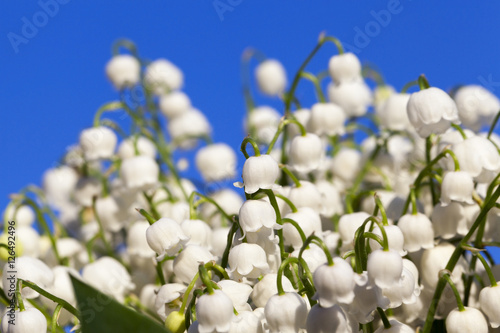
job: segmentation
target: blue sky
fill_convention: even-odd
[[[398,88],[425,72],[432,86],[448,89],[457,84],[482,84],[496,95],[500,95],[500,44],[498,40],[500,3],[491,1],[374,1],[288,0],[274,1],[254,0],[114,1],[41,0],[41,1],[4,1],[0,15],[0,53],[1,65],[0,95],[2,100],[0,129],[1,163],[0,208],[8,202],[7,196],[30,183],[40,184],[43,171],[56,165],[68,145],[77,142],[80,130],[92,125],[92,116],[99,106],[118,97],[104,75],[104,67],[111,55],[111,45],[117,38],[128,38],[136,43],[142,56],[151,59],[165,57],[181,68],[185,76],[185,90],[195,106],[205,113],[213,126],[215,141],[223,141],[237,147],[245,135],[242,128],[244,105],[240,86],[239,63],[242,51],[249,46],[257,48],[270,57],[282,60],[290,78],[315,44],[319,33],[324,31],[341,39],[362,61],[374,64],[381,70],[388,82]],[[333,45],[327,45],[308,67],[314,73],[326,68],[329,57],[336,52]],[[300,84],[298,94],[305,97],[304,104],[312,103],[314,94],[310,85]],[[259,96],[259,102],[279,106],[278,102]]]

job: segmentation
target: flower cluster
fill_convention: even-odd
[[[18,322],[13,327],[7,310],[1,322],[1,332],[45,332],[48,327],[78,325],[82,320],[69,276],[76,277],[116,301],[142,313],[174,332],[430,332],[439,320],[449,332],[486,332],[499,326],[500,269],[495,264],[488,247],[500,245],[500,138],[494,133],[500,100],[480,86],[463,86],[451,94],[430,85],[424,75],[409,83],[399,92],[383,81],[381,74],[363,65],[355,54],[345,53],[338,39],[321,35],[317,46],[291,80],[278,60],[265,58],[260,52],[246,51],[241,66],[248,71],[253,57],[260,62],[255,69],[256,87],[264,96],[284,102],[281,110],[255,103],[248,76],[243,83],[248,110],[244,123],[249,135],[241,141],[241,150],[245,158],[239,183],[237,154],[228,144],[211,142],[212,129],[207,117],[195,107],[183,89],[184,75],[178,67],[166,59],[148,61],[140,57],[132,42],[122,41],[113,49],[128,48],[127,54],[114,54],[106,66],[106,74],[121,98],[97,109],[93,126],[80,132],[79,142],[69,148],[60,166],[45,171],[42,187],[28,186],[13,197],[4,214],[5,233],[0,236],[4,291],[16,284],[15,314]],[[320,48],[332,41],[338,50],[325,65],[326,72],[315,75],[304,70]],[[301,79],[312,82],[318,101],[311,105],[301,105],[295,93]],[[14,283],[9,277],[10,252],[8,221],[15,221],[16,243],[16,275]],[[195,166],[204,183],[193,182],[185,176],[189,163],[177,152],[193,152]],[[111,118],[115,110],[126,112],[132,121],[129,131]],[[143,100],[130,100],[131,91],[142,91]],[[327,76],[329,81],[325,94],[320,81]],[[220,186],[231,179],[235,186]],[[11,295],[1,300],[9,306]],[[207,191],[215,183],[217,191]]]

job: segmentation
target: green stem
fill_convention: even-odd
[[[38,220],[47,236],[49,237],[52,248],[57,261],[60,265],[63,265],[63,261],[59,254],[57,247],[56,240],[54,236],[51,232],[49,227],[41,211],[38,206],[33,200],[28,197],[24,196],[23,203],[30,206],[35,212]]]
[[[467,137],[464,131],[461,127],[460,125],[452,123],[451,126],[457,130],[461,135],[464,140],[468,139],[467,138]]]
[[[496,125],[497,124],[500,117],[500,110],[496,115],[489,129],[488,133],[487,138],[490,139],[491,135],[493,132]]]
[[[267,154],[270,154],[279,136],[284,130],[288,124],[292,124],[292,123],[298,126],[302,136],[306,136],[307,132],[303,124],[302,124],[294,118],[291,115],[290,118],[283,119],[278,126],[277,130],[267,149]],[[287,134],[286,130],[284,134],[284,135]]]
[[[221,261],[221,265],[223,268],[227,268],[229,254],[232,244],[234,236],[239,227],[239,223],[235,221],[232,225],[227,237],[227,243]]]
[[[388,224],[387,215],[384,207],[381,201],[379,196],[375,193],[374,197],[375,199],[376,205],[378,208],[382,217],[382,222],[384,226],[388,226]]]
[[[307,72],[301,72],[300,76],[312,82],[315,88],[317,95],[317,97],[320,103],[326,103],[326,100],[323,92],[320,85],[319,81],[317,77],[311,73]]]
[[[301,184],[299,180],[286,166],[282,165],[279,167],[291,178],[294,183],[295,187],[297,188],[301,187]]]
[[[498,187],[485,203],[480,213],[466,235],[464,236],[459,245],[455,249],[448,262],[445,269],[452,272],[461,255],[463,250],[462,246],[466,246],[469,240],[478,227],[486,221],[487,214],[495,204],[500,195],[500,187]],[[428,311],[427,316],[423,330],[423,333],[430,333],[434,319],[435,312],[436,312],[438,303],[446,284],[446,280],[440,279],[435,290],[435,292]]]
[[[16,285],[15,298],[16,298],[19,305],[19,310],[21,311],[25,311],[25,308],[21,293],[21,290],[23,286],[23,280],[19,279],[18,278]]]
[[[296,221],[290,218],[282,218],[282,222],[285,223],[289,223],[293,226],[295,227],[295,228],[298,232],[301,238],[303,244],[305,242],[307,237],[302,229]]]
[[[407,93],[407,92],[411,87],[419,85],[419,84],[418,80],[413,80],[415,81],[411,81],[405,84],[401,90],[401,93]]]
[[[198,269],[199,275],[201,279],[206,287],[209,294],[213,296],[214,292],[212,285],[211,280],[208,275],[208,272],[204,264],[203,263],[199,265]]]
[[[486,271],[492,287],[496,287],[497,285],[497,283],[490,266],[483,257],[480,252],[473,252],[473,256],[474,255],[480,260],[484,267]]]
[[[63,307],[60,303],[56,307],[52,317],[51,326],[51,332],[54,333],[56,332],[58,324],[57,323],[60,313]]]
[[[282,200],[289,206],[293,213],[296,213],[298,210],[291,200],[285,196],[281,194],[275,193],[275,195],[276,197],[281,199]]]
[[[119,39],[113,43],[112,50],[112,54],[114,55],[118,55],[120,47],[123,47],[127,49],[136,57],[138,57],[138,54],[136,45],[131,41],[127,39]]]
[[[252,138],[248,137],[246,137],[242,142],[241,146],[241,150],[247,160],[250,157],[246,150],[246,146],[249,142],[251,144],[254,149],[254,152],[255,156],[259,156],[261,155],[260,150],[257,144]]]
[[[273,207],[275,211],[276,217],[276,223],[280,225],[282,225],[283,224],[280,210],[275,196],[273,191],[270,189],[265,189],[264,191],[267,195],[269,198],[270,202]],[[277,235],[279,239],[279,244],[281,257],[282,261],[286,257],[286,253],[284,249],[284,243],[283,230],[280,229],[276,230],[276,235]]]
[[[463,305],[460,294],[457,289],[450,277],[450,272],[448,271],[444,273],[443,274],[442,279],[446,281],[450,286],[451,287],[453,292],[456,299],[457,305],[460,312],[466,311],[465,310],[464,305]]]
[[[119,101],[114,101],[105,104],[99,108],[94,116],[93,126],[98,128],[101,124],[100,123],[100,119],[102,115],[104,112],[115,111],[123,108],[123,103]]]
[[[432,141],[433,136],[431,133],[426,139],[426,152],[425,150],[426,164],[427,164],[426,168],[430,166],[431,160],[431,149],[433,144]],[[438,199],[437,196],[432,178],[429,178],[430,189],[432,198],[433,205],[436,205]],[[419,85],[420,83],[420,77],[419,79]]]
[[[194,288],[199,277],[199,272],[196,272],[195,276],[193,278],[184,293],[183,300],[179,311],[180,313],[184,313],[186,308],[189,297],[190,294],[193,288]]]
[[[115,257],[113,249],[109,243],[105,236],[105,231],[99,216],[96,209],[96,204],[97,196],[94,196],[92,202],[92,207],[96,221],[97,221],[99,228],[99,232],[101,239],[102,239],[109,256],[114,257]]]
[[[148,222],[151,225],[157,221],[154,217],[145,210],[143,209],[136,209],[136,211],[138,211]]]
[[[427,79],[424,74],[423,74],[419,76],[418,81],[418,85],[419,83],[420,90],[422,90],[430,88],[430,85]]]
[[[391,328],[391,325],[384,311],[379,307],[377,307],[377,311],[379,314],[383,323],[385,329],[387,329]]]
[[[66,301],[58,297],[53,295],[41,288],[37,285],[34,283],[24,280],[18,279],[21,280],[23,285],[30,288],[34,290],[43,296],[57,303],[62,305],[65,309],[76,317],[80,320],[81,320],[79,311],[74,307]]]

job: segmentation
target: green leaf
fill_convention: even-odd
[[[82,333],[107,333],[111,332],[130,333],[169,333],[162,325],[142,314],[117,302],[113,298],[102,293],[78,279],[71,276],[72,283],[74,288],[77,301],[77,306],[81,313],[81,321]]]

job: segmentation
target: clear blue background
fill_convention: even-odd
[[[231,9],[219,14],[212,0],[154,1],[72,1],[60,5],[56,13],[45,22],[40,22],[42,7],[37,1],[3,1],[0,13],[0,107],[2,118],[0,124],[1,162],[0,210],[8,203],[8,194],[18,191],[29,183],[40,184],[43,171],[56,165],[68,145],[76,143],[81,130],[91,125],[93,113],[101,105],[118,97],[104,75],[104,67],[111,55],[111,45],[116,39],[125,37],[135,41],[142,56],[151,59],[166,57],[182,69],[185,75],[185,89],[196,107],[203,111],[212,123],[215,141],[226,141],[236,148],[245,134],[242,129],[244,106],[240,85],[239,62],[242,51],[249,46],[257,47],[270,57],[280,59],[287,69],[290,79],[306,56],[314,46],[321,31],[336,36],[346,43],[356,47],[356,52],[362,61],[375,64],[383,73],[387,81],[397,88],[425,73],[432,85],[447,89],[457,84],[483,84],[496,95],[500,95],[500,45],[499,41],[500,21],[500,1],[419,1],[415,0],[387,1],[221,0]],[[25,21],[46,23],[23,44],[18,45],[17,53],[9,38],[9,32],[22,36]],[[309,67],[313,73],[325,69],[330,56],[336,52],[333,45],[327,45]],[[298,96],[307,104],[314,102],[311,84],[304,83],[299,86]],[[377,23],[376,15],[394,5],[399,12],[385,17],[383,23]],[[260,97],[259,102],[280,106],[276,101]],[[362,41],[359,31],[368,34]]]

